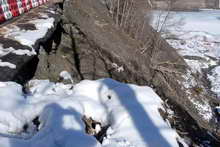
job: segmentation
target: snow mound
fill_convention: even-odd
[[[162,101],[150,87],[127,84],[120,83],[111,79],[101,79],[96,81],[85,80],[75,85],[65,85],[61,83],[53,83],[47,80],[34,80],[29,82],[29,90],[28,94],[24,94],[20,85],[13,82],[0,82],[0,97],[1,101],[0,106],[0,147],[54,147],[58,146],[63,147],[70,147],[74,146],[81,147],[179,147],[177,140],[182,140],[175,131],[169,127],[168,123],[163,120],[157,108],[162,108]],[[85,125],[82,119],[83,116],[90,117],[104,125],[109,125],[106,135],[102,143],[98,142],[94,137],[85,133]],[[37,117],[40,125],[36,126],[33,120]]]

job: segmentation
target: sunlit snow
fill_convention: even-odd
[[[10,53],[18,55],[25,55],[29,56],[36,55],[36,53],[34,47],[33,47],[39,39],[44,38],[47,33],[49,29],[53,28],[55,19],[48,16],[44,14],[41,14],[44,19],[37,19],[26,22],[29,23],[34,24],[36,28],[36,30],[29,30],[21,29],[15,25],[11,25],[5,26],[2,28],[6,31],[4,37],[5,38],[17,41],[22,45],[27,46],[32,49],[23,49],[15,48],[11,47],[7,48],[0,44],[0,57],[2,57],[7,55]],[[13,64],[8,62],[2,62],[0,59],[0,66],[3,67],[8,67],[13,69],[17,66]]]
[[[182,140],[172,128],[163,120],[158,111],[158,108],[162,108],[162,101],[150,87],[127,84],[120,83],[111,79],[101,79],[96,81],[85,80],[75,85],[65,85],[61,83],[53,83],[46,80],[34,80],[30,81],[28,87],[28,93],[24,94],[20,85],[13,82],[0,82],[0,97],[1,101],[0,106],[0,146],[5,147],[56,147],[54,146],[71,147],[74,145],[78,147],[179,147],[177,140]],[[92,136],[85,134],[85,126],[82,120],[83,115],[90,117],[104,125],[109,125],[106,136],[101,144]],[[39,116],[40,125],[38,129],[33,125],[32,120]],[[29,126],[25,132],[23,128],[26,123]],[[96,130],[100,130],[100,126],[97,126]]]

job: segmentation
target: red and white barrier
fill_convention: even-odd
[[[28,11],[32,8],[34,8],[41,5],[45,4],[45,3],[50,0],[0,0],[0,23],[2,23],[7,20],[20,15],[20,14],[24,13]]]

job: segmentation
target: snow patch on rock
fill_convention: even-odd
[[[218,66],[213,69],[212,70],[210,74],[208,74],[208,79],[209,79],[211,83],[211,88],[212,86],[211,90],[216,93],[219,98],[220,96],[220,66]]]
[[[184,89],[186,89],[186,92],[188,95],[189,100],[194,104],[196,109],[197,109],[199,114],[206,120],[208,121],[212,119],[213,115],[212,109],[208,102],[204,100],[201,100],[201,102],[195,101],[192,92],[191,94],[191,89],[194,88],[196,88],[198,85],[196,81],[195,82],[195,78],[190,74],[192,74],[191,71],[188,70],[187,73],[182,76],[184,78],[184,82],[183,83]]]
[[[3,62],[1,59],[0,62],[0,67],[8,67],[12,69],[16,69],[16,65],[8,62]]]
[[[60,77],[61,77],[65,80],[70,80],[73,85],[73,80],[69,72],[65,71],[63,71],[60,73]]]

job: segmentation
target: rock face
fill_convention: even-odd
[[[60,62],[64,64],[62,69],[71,72],[76,82],[85,79],[95,79],[105,77],[110,77],[123,82],[130,82],[142,85],[152,85],[157,91],[159,95],[177,104],[191,116],[201,127],[206,129],[218,136],[220,136],[218,128],[219,124],[215,121],[216,117],[210,104],[211,96],[210,98],[203,84],[191,71],[191,70],[173,48],[168,45],[150,26],[143,28],[141,31],[145,36],[134,37],[134,35],[126,33],[122,28],[118,27],[110,16],[108,8],[103,2],[99,2],[95,3],[91,0],[73,0],[64,2],[64,9],[62,22],[63,30],[60,43],[54,55],[61,54],[62,56],[53,58],[56,60],[50,60],[51,65]],[[145,22],[144,12],[147,8],[143,8],[144,4],[140,2],[134,2],[134,6],[141,5],[140,9],[137,9],[134,14],[140,20],[138,21],[133,22],[133,26],[138,25],[139,21]],[[143,50],[143,43],[145,47]]]

